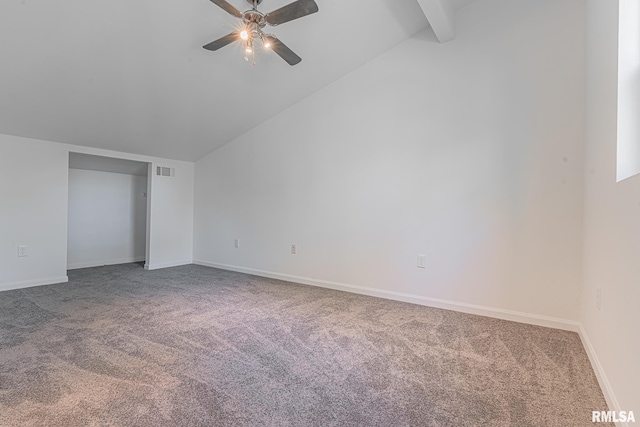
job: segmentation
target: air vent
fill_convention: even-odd
[[[167,167],[157,166],[156,170],[156,174],[159,176],[170,177],[175,177],[175,168],[171,168]]]

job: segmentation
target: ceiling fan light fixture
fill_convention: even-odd
[[[264,33],[260,32],[260,38],[262,42],[263,47],[266,49],[270,49],[272,45],[271,46],[271,42],[268,37],[266,37]]]
[[[231,15],[242,20],[242,26],[237,30],[202,47],[208,50],[215,51],[237,40],[245,43],[245,60],[249,60],[249,54],[253,57],[252,65],[255,65],[255,52],[253,48],[253,39],[260,39],[265,50],[271,50],[292,66],[300,63],[302,59],[276,37],[264,33],[263,29],[266,25],[275,26],[318,12],[318,7],[314,0],[297,0],[269,13],[262,13],[257,8],[264,0],[245,0],[251,5],[251,9],[241,12],[233,6],[226,0],[209,0]]]

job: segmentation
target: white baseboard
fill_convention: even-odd
[[[0,283],[0,291],[5,291],[26,288],[47,285],[62,283],[68,282],[68,276],[62,276],[60,277],[48,278],[31,280],[25,281],[20,281],[4,283]]]
[[[186,260],[184,261],[175,262],[169,263],[165,263],[149,264],[145,263],[144,268],[146,270],[153,270],[167,268],[180,266],[184,265],[188,265],[194,263],[190,260]]]
[[[472,314],[529,324],[576,332],[579,332],[579,323],[576,321],[532,314],[477,305],[433,298],[416,295],[347,284],[303,277],[232,265],[215,263],[199,260],[193,260],[194,264],[255,275],[265,277],[354,293],[412,303],[432,307],[457,311]]]
[[[130,258],[118,259],[106,261],[97,261],[81,263],[72,263],[67,266],[67,270],[72,270],[76,269],[96,267],[108,265],[114,265],[130,263],[141,262],[145,261],[145,257],[136,257]]]
[[[615,411],[619,413],[622,409],[619,404],[604,370],[600,362],[593,346],[582,324],[579,324],[579,328],[578,333],[591,363],[593,369],[610,410]],[[630,427],[628,423],[619,423],[615,424],[619,427]]]

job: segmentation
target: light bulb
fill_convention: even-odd
[[[246,41],[249,37],[248,32],[246,30],[242,30],[240,34],[240,37],[241,39]]]
[[[271,43],[268,41],[267,40],[264,44],[264,46],[266,49],[270,49],[271,47]]]

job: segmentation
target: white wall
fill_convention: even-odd
[[[584,43],[585,3],[581,0],[477,0],[458,12],[456,40],[439,45],[431,32],[420,33],[196,163],[195,258],[197,262],[328,285],[367,287],[367,292],[425,298],[456,302],[459,308],[492,307],[504,316],[508,311],[577,321],[582,240],[584,103]],[[427,254],[427,269],[416,269],[416,254]],[[289,255],[290,243],[297,243],[298,255]],[[240,238],[240,248],[234,249],[234,238]]]
[[[148,249],[149,264],[145,268],[154,269],[186,264],[190,264],[193,259],[194,205],[194,163],[164,160],[152,161],[151,184],[149,188],[151,196],[151,208],[148,233],[150,237],[150,245]],[[155,176],[155,170],[157,165],[175,168],[175,177]]]
[[[0,290],[47,283],[66,282],[67,198],[68,152],[55,145],[46,142],[13,137],[0,134]],[[17,245],[28,245],[28,257],[17,258]]]
[[[146,235],[147,177],[118,173],[103,172],[90,170],[69,169],[68,235],[68,256],[67,263],[69,269],[142,261],[145,261]]]
[[[150,269],[191,263],[193,246],[193,215],[194,163],[177,161],[90,148],[4,135],[0,135],[0,249],[0,290],[62,281],[66,280],[67,250],[68,157],[70,151],[140,161],[175,168],[175,178],[152,176],[150,181],[151,193],[148,252]],[[29,257],[17,258],[17,247],[21,243],[29,246]]]
[[[613,398],[612,409],[634,411],[636,419],[640,413],[640,335],[637,330],[640,323],[640,262],[640,175],[616,183],[617,59],[618,1],[606,0],[587,0],[587,119],[585,175],[584,270],[580,320],[605,375],[605,392]],[[596,307],[596,288],[601,288],[601,310]]]

